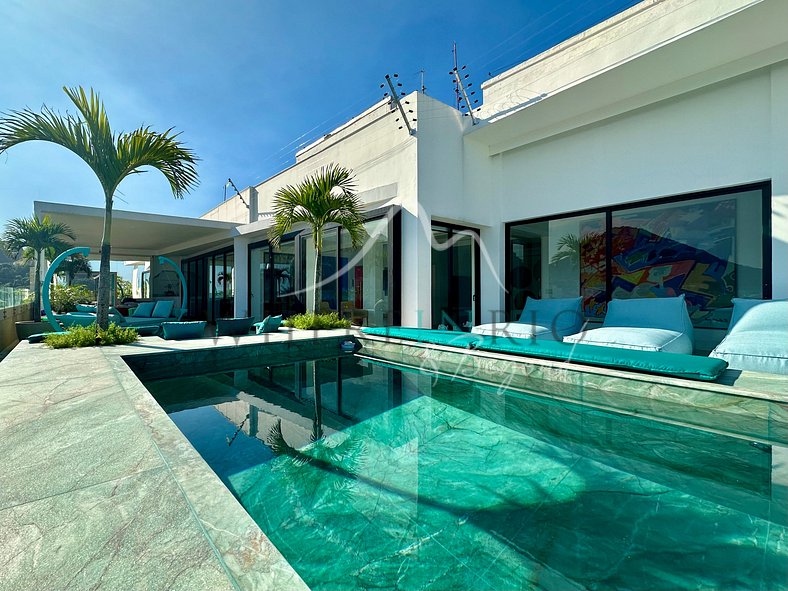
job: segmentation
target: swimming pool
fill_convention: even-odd
[[[350,355],[311,361],[146,381],[146,387],[312,589],[358,589],[786,589],[788,585],[788,448],[769,439],[716,432],[568,403],[513,388],[507,389],[395,367]]]

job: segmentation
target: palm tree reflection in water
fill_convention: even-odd
[[[334,489],[347,489],[355,479],[364,460],[365,448],[363,441],[347,436],[337,444],[331,443],[324,439],[322,394],[320,381],[318,377],[318,362],[314,361],[313,365],[314,409],[310,439],[311,443],[304,448],[298,449],[290,445],[286,440],[282,431],[281,418],[277,419],[270,429],[265,442],[277,456],[285,456],[290,459],[282,468],[288,479],[297,475],[303,486],[303,478],[309,478],[308,474],[316,475],[322,473],[314,470],[295,470],[291,468],[317,468],[334,476]],[[295,481],[291,481],[291,485],[296,486]]]

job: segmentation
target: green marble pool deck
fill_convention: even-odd
[[[54,351],[43,345],[19,344],[0,365],[0,590],[39,589],[282,589],[307,590],[307,586],[149,394],[133,370],[150,377],[228,368],[240,363],[275,362],[298,358],[316,358],[336,351],[345,331],[329,331],[321,333],[295,332],[273,336],[225,337],[172,343],[149,336],[130,346]],[[629,412],[736,434],[762,441],[788,441],[788,381],[784,378],[730,372],[717,384],[707,384],[506,356],[365,338],[365,354],[403,364],[578,401],[592,406],[624,408]]]
[[[266,336],[230,337],[173,342],[147,336],[134,345],[54,351],[43,345],[19,344],[0,365],[0,590],[110,589],[307,590],[306,585],[148,393],[127,362],[155,370],[210,363],[218,367],[229,359],[283,358],[305,358],[336,351],[345,331],[297,332]]]

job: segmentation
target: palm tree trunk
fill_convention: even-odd
[[[313,313],[319,313],[321,299],[320,292],[321,294],[322,264],[322,246],[320,243],[320,236],[318,232],[314,233],[315,249],[315,253],[316,259],[314,277],[314,288]]]
[[[316,359],[313,363],[313,376],[314,396],[315,414],[313,422],[313,432],[312,437],[314,441],[316,441],[323,438],[322,404],[322,392],[318,372],[318,362]]]
[[[105,329],[108,327],[108,313],[110,297],[110,266],[112,215],[112,195],[108,194],[105,198],[105,209],[101,250],[99,277],[97,293],[97,321],[100,328]]]
[[[36,252],[36,259],[34,285],[35,292],[34,303],[33,320],[37,322],[41,321],[41,292],[42,288],[41,279],[41,262],[42,252]]]

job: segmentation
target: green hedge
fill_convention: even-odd
[[[319,330],[324,329],[347,328],[351,328],[351,322],[346,319],[340,318],[336,312],[318,314],[308,313],[293,315],[284,321],[284,325],[289,327],[306,330]]]
[[[88,326],[72,326],[67,333],[51,333],[44,337],[44,342],[53,349],[97,346],[127,344],[137,341],[138,333],[132,328],[125,328],[113,323],[105,330],[99,329],[97,334],[95,323]]]

